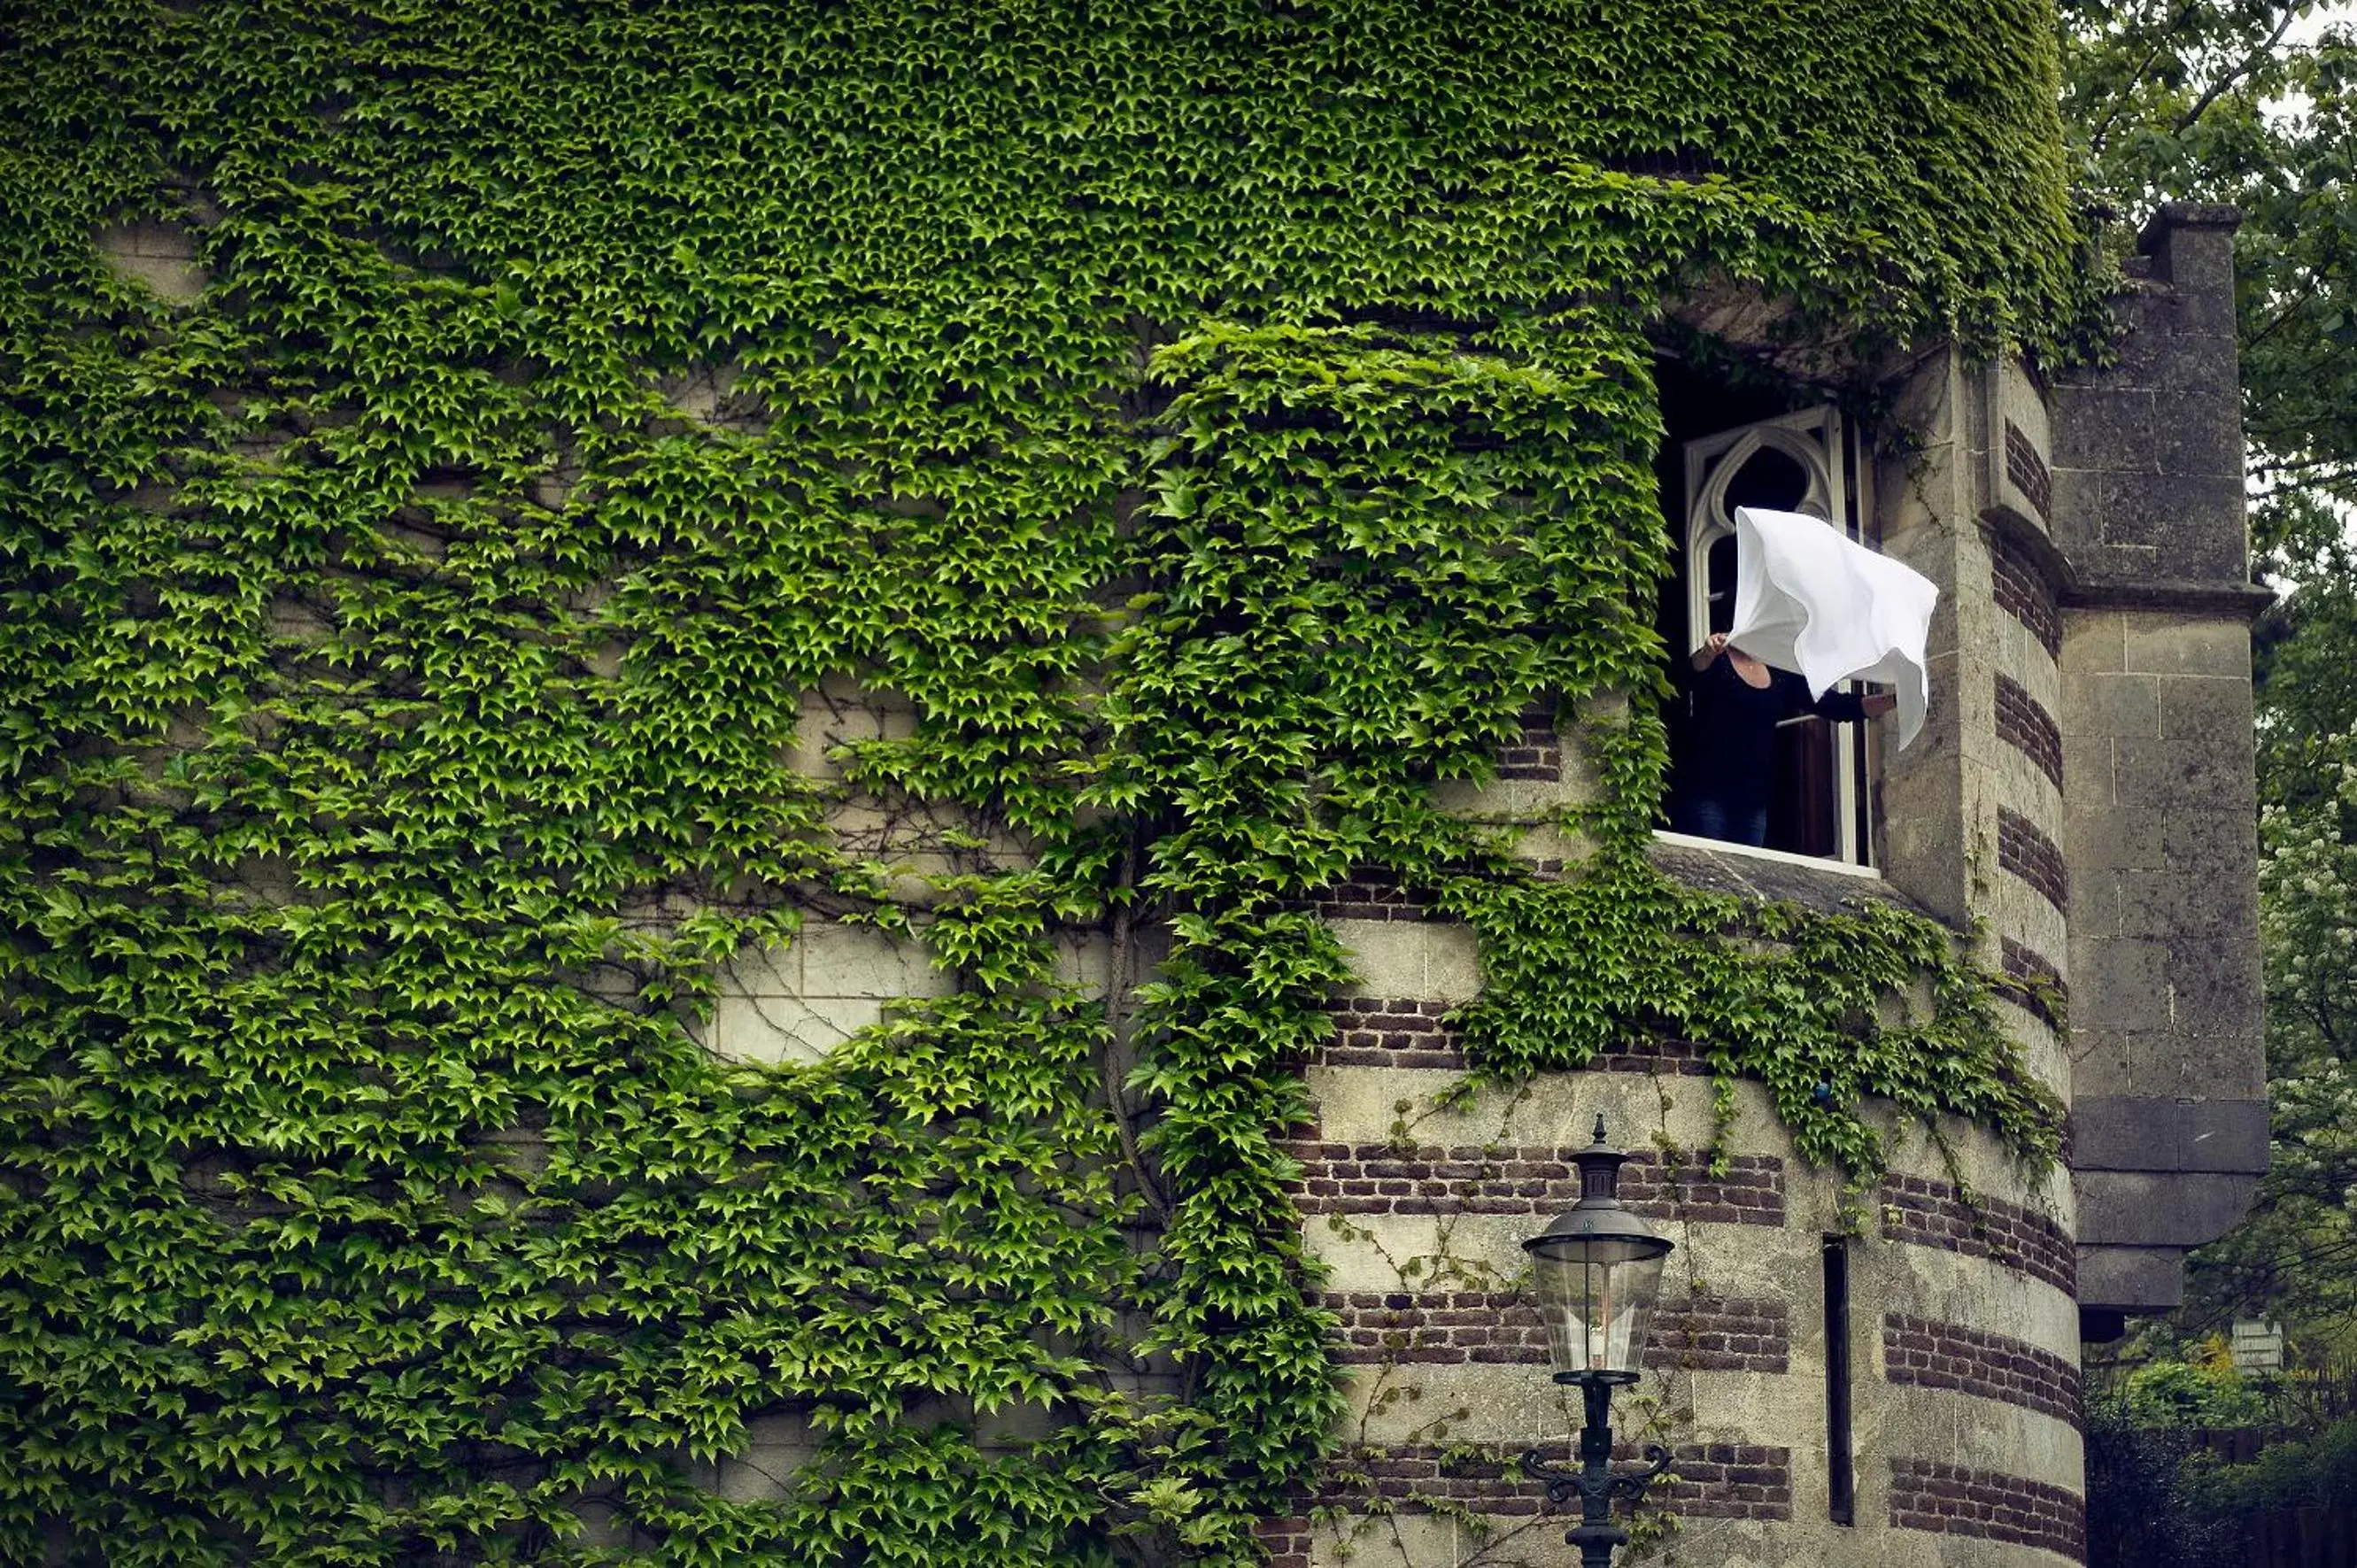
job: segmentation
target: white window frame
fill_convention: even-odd
[[[1854,540],[1868,543],[1870,465],[1857,433],[1836,407],[1821,406],[1742,425],[1683,443],[1684,478],[1683,528],[1686,566],[1686,645],[1674,652],[1681,658],[1709,636],[1709,549],[1736,530],[1726,492],[1749,458],[1765,448],[1794,460],[1806,478],[1804,495],[1795,510],[1832,521]],[[1852,724],[1833,725],[1836,858],[1846,865],[1871,867],[1873,834],[1860,832],[1861,807],[1875,758],[1872,725]]]

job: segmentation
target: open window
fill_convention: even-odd
[[[1849,423],[1834,407],[1781,407],[1772,394],[1714,387],[1681,364],[1663,365],[1663,412],[1669,428],[1659,475],[1675,555],[1675,576],[1663,597],[1660,630],[1684,676],[1688,656],[1712,633],[1731,627],[1736,580],[1734,510],[1743,505],[1803,512],[1831,521],[1857,539],[1867,538],[1866,463]],[[1863,865],[1872,863],[1869,724],[1835,723],[1805,712],[1778,724],[1773,744],[1765,847]],[[1674,769],[1680,780],[1694,777],[1696,749],[1714,743],[1691,718],[1694,704],[1683,702],[1670,716]]]

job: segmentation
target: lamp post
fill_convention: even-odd
[[[1523,1243],[1532,1256],[1557,1384],[1580,1387],[1586,1406],[1577,1471],[1549,1466],[1535,1449],[1522,1456],[1523,1473],[1546,1482],[1550,1501],[1561,1506],[1576,1495],[1582,1501],[1581,1523],[1566,1534],[1566,1542],[1580,1548],[1582,1568],[1610,1568],[1613,1550],[1628,1541],[1628,1531],[1613,1522],[1611,1503],[1615,1496],[1635,1500],[1669,1460],[1665,1450],[1649,1446],[1646,1469],[1628,1475],[1612,1475],[1609,1403],[1614,1388],[1635,1382],[1665,1259],[1674,1244],[1617,1200],[1618,1173],[1627,1155],[1606,1144],[1604,1118],[1598,1116],[1593,1144],[1575,1156],[1581,1176],[1580,1200],[1540,1235]]]

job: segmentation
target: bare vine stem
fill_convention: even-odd
[[[1145,1199],[1166,1229],[1172,1220],[1171,1201],[1144,1157],[1135,1125],[1126,1102],[1118,1063],[1125,1055],[1135,1017],[1131,1001],[1135,988],[1135,922],[1141,856],[1137,832],[1132,829],[1125,849],[1114,902],[1106,998],[1107,1042],[1098,1056],[1103,1089],[1127,1163]]]

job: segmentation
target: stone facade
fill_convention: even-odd
[[[1665,872],[1717,891],[1828,907],[1891,898],[1981,936],[1984,960],[2009,979],[2007,1018],[2031,1069],[2072,1105],[2071,1168],[2028,1174],[1974,1127],[1945,1125],[1938,1142],[1894,1127],[1894,1168],[1862,1196],[1802,1160],[1755,1087],[1737,1085],[1732,1161],[1714,1174],[1695,1155],[1714,1136],[1713,1086],[1692,1043],[1636,1044],[1578,1072],[1443,1102],[1466,1064],[1449,1015],[1482,985],[1474,936],[1372,874],[1333,886],[1314,906],[1351,953],[1357,977],[1332,999],[1333,1034],[1304,1070],[1318,1122],[1292,1142],[1297,1192],[1351,1398],[1341,1453],[1323,1487],[1261,1533],[1278,1568],[1554,1564],[1574,1561],[1541,1489],[1510,1468],[1522,1448],[1567,1449],[1579,1417],[1551,1382],[1519,1244],[1577,1196],[1570,1156],[1600,1111],[1632,1158],[1621,1190],[1677,1241],[1643,1382],[1619,1404],[1622,1439],[1667,1445],[1675,1477],[1654,1498],[1679,1519],[1677,1562],[1735,1568],[1803,1563],[1881,1568],[2025,1568],[2084,1557],[2078,1369],[2083,1332],[2175,1301],[2182,1252],[2224,1230],[2245,1203],[2266,1149],[2258,1019],[2246,586],[2225,214],[2172,207],[2148,233],[2120,365],[2048,388],[2018,364],[1972,368],[1940,351],[1885,375],[1897,413],[1865,486],[1882,547],[1938,584],[1930,723],[1907,753],[1874,759],[1876,871],[1666,840],[1655,856]],[[743,959],[711,1027],[717,1051],[755,1060],[808,1057],[941,981],[910,950],[871,931],[813,928],[790,948]],[[1562,812],[1590,794],[1577,715],[1534,711],[1491,787],[1450,797],[1469,816],[1525,828],[1522,853],[1550,871],[1581,853]],[[888,732],[894,715],[844,692],[821,714],[847,738]],[[1846,1467],[1828,1425],[1829,1369],[1846,1364],[1851,1422]],[[1819,1263],[1831,1239],[1846,1259],[1846,1311],[1830,1312]],[[1103,941],[1074,949],[1071,975],[1102,983]]]
[[[1937,703],[1917,746],[1879,764],[1879,880],[1736,852],[1669,845],[1664,867],[1700,885],[1766,897],[1896,897],[1986,936],[1986,960],[2013,980],[2014,1026],[2032,1067],[2072,1103],[2073,1168],[2031,1181],[1968,1128],[1947,1130],[1955,1165],[1920,1144],[1904,1152],[1847,1247],[1853,1504],[1835,1508],[1827,1414],[1827,1305],[1815,1260],[1840,1221],[1831,1179],[1795,1158],[1763,1103],[1743,1091],[1738,1159],[1722,1182],[1632,1160],[1623,1190],[1679,1240],[1645,1380],[1623,1417],[1677,1453],[1678,1562],[1718,1563],[2028,1564],[2084,1558],[2079,1369],[2082,1332],[2174,1301],[2182,1252],[2232,1223],[2264,1158],[2256,974],[2246,587],[2225,214],[2172,207],[2147,234],[2121,365],[2050,389],[2014,364],[1975,369],[1934,354],[1892,381],[1907,442],[1874,478],[1882,545],[1942,587],[1931,649]],[[1279,1563],[1556,1563],[1573,1560],[1537,1488],[1493,1460],[1532,1442],[1567,1450],[1577,1416],[1555,1399],[1534,1314],[1513,1287],[1519,1241],[1571,1197],[1567,1156],[1599,1108],[1629,1143],[1692,1149],[1705,1138],[1707,1091],[1690,1047],[1631,1052],[1516,1097],[1403,1121],[1461,1065],[1445,1015],[1479,984],[1462,934],[1365,898],[1329,912],[1361,961],[1359,993],[1336,999],[1337,1040],[1308,1071],[1321,1124],[1299,1144],[1302,1201],[1354,1376],[1357,1487],[1318,1496],[1326,1522],[1274,1521],[1268,1540]]]
[[[2257,916],[2248,618],[2266,597],[2247,583],[2231,254],[2233,210],[2187,206],[2166,209],[2147,233],[2116,368],[2056,385],[2054,471],[2065,685],[2061,716],[2069,812],[2061,840],[2076,880],[2069,942],[2074,1144],[2083,1302],[2093,1309],[2131,1313],[2167,1307],[2180,1298],[2182,1252],[2222,1232],[2245,1208],[2266,1158]]]

